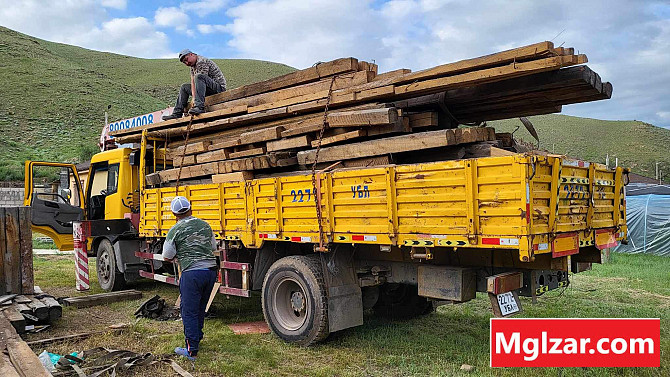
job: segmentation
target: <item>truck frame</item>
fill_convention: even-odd
[[[489,294],[495,315],[511,315],[506,299],[518,305],[518,296],[536,296],[569,284],[569,272],[578,273],[600,262],[600,250],[626,240],[625,170],[554,155],[524,154],[437,162],[344,169],[336,166],[319,171],[303,171],[219,184],[190,182],[168,186],[148,185],[145,175],[169,167],[164,140],[148,138],[145,130],[140,146],[103,151],[92,158],[87,188],[83,190],[73,165],[27,161],[25,204],[33,207],[33,229],[53,238],[60,248],[72,245],[71,221],[82,221],[88,255],[96,257],[99,283],[104,290],[114,290],[142,277],[179,285],[178,274],[174,265],[160,256],[165,235],[176,220],[168,205],[176,194],[190,199],[194,215],[210,223],[220,244],[215,253],[220,262],[219,293],[250,298],[252,291],[260,291],[264,316],[273,332],[286,341],[308,346],[326,338],[329,333],[363,324],[363,311],[373,309],[375,313],[400,317],[426,314],[442,303],[470,301],[479,291]],[[69,187],[63,187],[67,180],[62,178],[58,193],[39,193],[33,178],[34,168],[45,165],[62,169],[62,176],[70,176]]]

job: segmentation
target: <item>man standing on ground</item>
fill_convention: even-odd
[[[203,329],[206,306],[217,277],[217,270],[216,259],[212,252],[218,246],[210,225],[204,221],[192,216],[191,204],[184,196],[176,196],[171,203],[171,209],[177,219],[177,223],[170,229],[164,242],[162,256],[167,259],[177,258],[182,272],[179,284],[181,299],[181,315],[184,328],[186,348],[176,347],[174,352],[195,361],[197,355],[200,341],[203,337]]]
[[[212,61],[204,56],[200,56],[192,52],[188,49],[184,49],[179,54],[180,61],[191,68],[191,83],[185,83],[181,86],[178,98],[172,114],[163,116],[163,120],[176,119],[181,118],[190,96],[193,96],[194,106],[189,110],[189,114],[198,115],[204,113],[205,103],[205,96],[219,93],[226,90],[226,79],[217,65]]]

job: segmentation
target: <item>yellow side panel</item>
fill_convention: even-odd
[[[332,187],[331,192],[334,224],[333,229],[335,233],[351,233],[370,234],[389,233],[389,216],[388,201],[391,196],[387,190],[387,171],[383,167],[370,169],[336,172],[332,174]]]
[[[479,222],[478,229],[480,234],[490,236],[511,235],[520,236],[526,233],[526,192],[525,178],[526,166],[514,157],[499,157],[499,158],[476,159],[476,181],[477,185],[475,193],[476,197]]]
[[[468,215],[466,205],[466,190],[465,165],[463,161],[455,161],[431,164],[421,164],[396,167],[395,181],[398,233],[405,234],[466,234],[468,229]]]

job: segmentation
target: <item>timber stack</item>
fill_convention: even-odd
[[[339,59],[271,79],[206,97],[206,112],[198,116],[188,117],[112,132],[118,144],[139,143],[145,135],[159,163],[147,178],[148,185],[173,185],[177,182],[218,183],[307,170],[319,169],[339,162],[341,167],[361,167],[375,165],[437,161],[513,153],[513,140],[509,134],[496,134],[494,129],[485,126],[486,121],[560,112],[563,105],[611,98],[612,86],[586,66],[587,56],[575,53],[573,48],[556,47],[550,42],[542,42],[472,59],[446,64],[415,72],[405,69],[378,74],[377,65],[351,58]]]

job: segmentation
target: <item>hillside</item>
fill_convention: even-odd
[[[150,112],[173,105],[180,84],[189,80],[188,69],[175,59],[143,59],[95,51],[42,40],[0,27],[0,74],[3,84],[0,106],[0,181],[23,180],[23,164],[26,159],[76,162],[96,151],[95,146],[104,123],[104,112],[110,104],[110,121]],[[270,62],[249,60],[213,59],[225,74],[231,88],[291,72],[293,67]]]
[[[175,59],[143,59],[89,50],[77,47],[44,41],[0,27],[0,74],[3,78],[3,89],[0,104],[0,181],[23,179],[23,164],[26,159],[80,162],[96,151],[96,145],[104,120],[104,110],[111,104],[110,121],[126,118],[173,105],[179,85],[188,80],[188,70]],[[661,161],[661,167],[670,177],[670,157],[666,152],[670,139],[670,130],[637,121],[607,121],[558,115],[530,117],[541,137],[541,148],[589,160],[604,162],[606,154],[618,158],[621,165],[633,168],[636,173],[654,177],[654,162]],[[275,63],[251,60],[214,59],[225,74],[231,88],[291,72],[293,68]],[[521,122],[514,120],[489,122],[500,131],[512,131]],[[515,133],[515,137],[531,141],[530,135],[522,127]],[[616,96],[616,79],[611,78],[614,83]]]
[[[540,148],[553,152],[567,155],[586,160],[605,163],[606,155],[610,155],[610,166],[614,165],[615,157],[619,157],[619,165],[631,168],[633,172],[650,177],[655,177],[655,164],[658,160],[664,177],[670,177],[670,155],[667,151],[670,144],[670,130],[639,121],[609,121],[552,114],[529,118],[535,127],[540,137]],[[499,132],[512,132],[517,126],[521,126],[514,136],[528,142],[536,143],[517,118],[508,120],[489,122]]]

